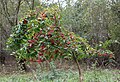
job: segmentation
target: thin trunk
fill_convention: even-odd
[[[18,3],[16,10],[16,14],[15,17],[16,15],[15,20],[15,25],[17,25],[18,21],[18,16],[20,8],[21,2],[23,0],[19,0]]]
[[[35,1],[33,0],[32,1],[32,10],[34,10],[34,5]]]
[[[80,65],[73,51],[73,58],[74,60],[77,65],[79,73],[79,82],[83,82],[82,70]]]

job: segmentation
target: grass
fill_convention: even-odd
[[[59,70],[57,69],[52,71],[46,72],[38,72],[37,70],[37,79],[38,80],[34,79],[33,75],[29,73],[27,74],[16,74],[4,76],[0,76],[0,82],[79,82],[78,79],[78,73],[76,71],[68,70],[69,71]],[[120,70],[114,70],[102,69],[104,70],[100,69],[95,69],[93,70],[88,70],[83,72],[84,76],[83,74],[84,78],[84,82],[120,82]]]
[[[120,82],[120,71],[118,70],[110,70],[106,69],[102,70],[101,69],[99,70],[94,70],[86,71],[84,74],[84,82]]]

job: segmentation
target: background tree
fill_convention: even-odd
[[[65,9],[62,10],[63,21],[64,27],[65,27],[70,30],[78,34],[82,37],[84,37],[90,41],[90,45],[95,46],[100,44],[100,41],[102,41],[104,42],[111,39],[112,40],[117,40],[118,42],[114,44],[113,45],[111,49],[114,48],[113,51],[118,52],[119,52],[118,43],[119,43],[118,36],[120,35],[118,31],[119,27],[120,27],[119,22],[119,6],[120,2],[115,0],[110,1],[110,0],[78,0],[74,3],[76,4],[71,3],[69,0],[67,0],[67,5],[66,3]],[[116,53],[116,58],[118,58],[117,54]],[[118,62],[118,59],[117,60]]]

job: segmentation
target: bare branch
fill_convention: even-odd
[[[15,23],[17,26],[18,18],[18,14],[20,9],[21,1],[23,0],[19,0],[18,3],[17,7],[16,8],[16,13],[15,17],[16,15],[15,19]]]
[[[5,14],[4,15],[7,19],[11,26],[15,25],[14,24],[13,21],[11,21],[9,17],[10,17],[9,13],[8,12],[7,4],[4,0],[0,0],[2,7],[3,10]]]
[[[5,0],[4,4],[5,3],[6,12],[10,18],[9,9],[8,11],[8,7],[7,4],[8,6],[7,0]]]
[[[34,0],[32,0],[32,10],[34,10]]]

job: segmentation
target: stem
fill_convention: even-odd
[[[75,62],[77,65],[79,73],[79,81],[82,82],[83,82],[82,71],[81,67],[73,51],[73,58]]]

